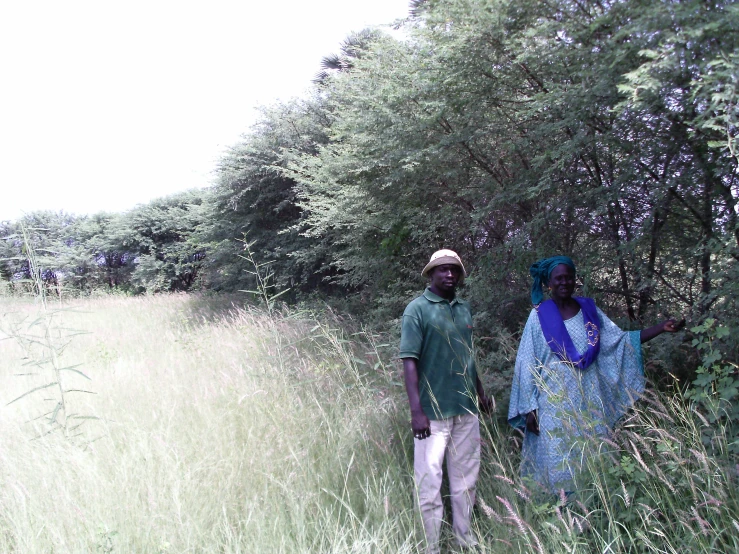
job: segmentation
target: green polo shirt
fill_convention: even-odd
[[[419,390],[422,409],[429,419],[437,420],[464,414],[477,413],[476,371],[472,341],[472,318],[468,303],[455,298],[450,302],[426,289],[423,295],[410,302],[403,314],[401,331],[400,358],[416,358],[419,377]]]

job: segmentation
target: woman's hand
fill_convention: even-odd
[[[526,417],[526,429],[531,432],[538,436],[540,432],[539,428],[537,411],[535,410],[528,413]]]
[[[684,318],[679,321],[672,319],[667,319],[663,324],[663,332],[667,332],[674,333],[680,331],[684,327],[686,322]]]
[[[642,344],[665,332],[674,333],[682,329],[685,325],[685,319],[683,319],[678,322],[673,319],[668,319],[668,320],[649,328],[642,330],[640,336]]]

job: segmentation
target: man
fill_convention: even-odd
[[[476,542],[470,528],[470,518],[475,499],[475,488],[480,462],[480,440],[478,408],[488,411],[493,403],[486,396],[476,371],[472,341],[472,318],[468,304],[456,297],[456,288],[467,276],[460,257],[452,250],[441,250],[434,253],[421,274],[429,279],[429,285],[423,294],[408,305],[403,315],[401,335],[400,356],[403,360],[405,383],[411,411],[414,440],[414,469],[419,506],[426,536],[428,554],[439,553],[439,539],[443,508],[440,491],[442,479],[442,464],[446,455],[451,498],[453,529],[456,541],[463,547],[475,546]]]

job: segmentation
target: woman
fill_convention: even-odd
[[[573,297],[575,286],[575,265],[570,258],[562,255],[538,261],[530,267],[530,273],[534,279],[531,296],[534,305],[525,327],[517,355],[508,416],[509,423],[525,432],[522,456],[521,476],[531,478],[553,492],[575,490],[577,471],[587,461],[588,453],[584,447],[592,437],[605,436],[644,390],[644,381],[641,344],[665,332],[675,332],[683,326],[672,319],[642,331],[622,332],[589,298]],[[548,286],[552,299],[543,302],[542,285]]]

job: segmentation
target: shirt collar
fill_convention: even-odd
[[[423,294],[424,297],[428,300],[435,303],[443,302],[447,302],[453,305],[456,303],[461,303],[462,301],[456,296],[450,301],[444,298],[437,295],[430,290],[430,288],[426,288]]]

